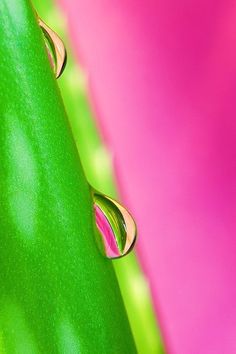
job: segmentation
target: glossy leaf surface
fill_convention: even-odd
[[[83,173],[75,145],[51,67],[48,60],[42,34],[33,10],[27,0],[1,0],[0,5],[0,112],[1,116],[0,135],[0,154],[1,164],[0,175],[1,205],[0,228],[1,241],[0,248],[0,353],[93,353],[95,347],[97,353],[132,353],[136,352],[115,276],[111,263],[100,255],[94,240],[94,223],[90,190]]]

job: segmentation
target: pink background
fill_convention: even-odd
[[[169,353],[186,354],[221,354],[236,353],[236,160],[236,3],[228,0],[177,0],[123,0],[60,0],[69,17],[70,30],[78,54],[91,78],[91,91],[98,117],[107,141],[114,155],[120,185],[124,198],[138,221],[139,233],[138,251],[145,271],[149,278],[155,304]]]

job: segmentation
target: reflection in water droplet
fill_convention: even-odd
[[[58,35],[39,18],[38,17],[38,22],[43,31],[46,41],[46,45],[50,61],[55,73],[57,79],[61,75],[65,67],[66,63],[66,50],[63,42]]]
[[[95,213],[96,225],[101,237],[104,252],[105,256],[112,259],[121,257],[129,253],[132,249],[135,243],[136,237],[136,226],[134,221],[132,217],[128,211],[116,201],[104,195],[94,192],[93,196],[94,200],[94,209]]]

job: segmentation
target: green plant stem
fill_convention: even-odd
[[[70,48],[70,44],[66,35],[65,20],[60,14],[52,0],[34,0],[34,4],[40,15],[65,41],[68,54],[68,60],[66,68],[58,82],[69,118],[73,133],[86,175],[91,184],[97,189],[108,195],[117,198],[117,194],[111,156],[100,138],[98,129],[93,118],[94,115],[91,109],[88,99],[88,94],[86,74],[75,62]],[[158,330],[154,313],[148,284],[141,270],[134,252],[128,256],[113,262],[114,267],[118,280],[124,302],[137,348],[139,354],[159,354],[164,353],[161,336]]]

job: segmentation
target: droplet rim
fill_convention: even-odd
[[[109,256],[106,252],[106,241],[105,236],[102,232],[97,225],[96,214],[95,215],[95,223],[98,231],[102,240],[103,245],[104,249],[104,257],[109,259],[114,260],[121,258],[129,254],[133,249],[136,243],[137,237],[137,227],[135,222],[132,216],[128,210],[117,201],[110,197],[104,194],[100,193],[96,191],[93,191],[93,195],[94,207],[98,206],[109,224],[113,233],[113,238],[114,236],[119,251],[119,255],[113,256]],[[100,205],[96,204],[96,199],[97,195],[99,198],[103,198],[109,200],[121,214],[124,221],[124,225],[126,232],[126,241],[124,247],[120,250],[117,243],[117,239],[107,216],[102,209]]]
[[[62,40],[58,35],[58,34],[51,29],[40,17],[38,17],[38,21],[39,25],[43,31],[44,34],[53,46],[53,50],[55,54],[55,74],[57,80],[62,74],[65,68],[67,60],[67,54],[65,46]]]

